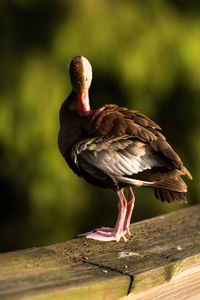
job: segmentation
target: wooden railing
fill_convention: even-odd
[[[196,300],[200,299],[200,206],[198,205],[136,223],[131,225],[132,238],[126,243],[124,241],[107,243],[81,238],[46,247],[34,248],[1,254],[0,259],[0,299],[55,299],[86,300],[111,299],[121,299],[172,300],[191,299]]]

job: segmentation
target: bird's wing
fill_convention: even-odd
[[[151,147],[145,143],[131,138],[127,135],[117,137],[111,137],[103,138],[105,137],[87,138],[75,144],[72,150],[72,159],[77,168],[83,173],[87,173],[94,178],[105,180],[105,175],[109,176],[121,184],[139,186],[147,186],[165,188],[170,188],[176,191],[186,191],[186,186],[177,170],[168,170],[165,165],[165,161],[161,158],[156,156]]]
[[[101,108],[93,111],[83,123],[83,128],[87,136],[106,137],[119,137],[127,135],[131,138],[149,145],[149,147],[144,148],[149,150],[151,147],[151,155],[153,164],[160,158],[167,163],[164,164],[170,168],[168,169],[175,168],[181,171],[182,175],[186,175],[187,177],[192,178],[188,170],[184,167],[182,162],[180,158],[168,143],[165,138],[160,132],[161,128],[154,122],[147,117],[135,111],[124,108],[119,107],[115,105],[106,105]],[[147,169],[149,166],[147,163]]]
[[[132,140],[129,136],[125,135],[126,136],[103,138],[104,137],[93,138],[89,138],[76,143],[72,150],[72,158],[77,167],[83,169],[95,177],[94,167],[109,175],[115,177],[116,179],[121,178],[130,177],[130,179],[133,174],[137,174],[149,169],[149,170],[155,167],[162,167],[163,165],[162,159],[155,157],[152,150],[150,146],[140,141],[136,141]],[[138,180],[138,185],[141,185],[139,181]]]
[[[155,140],[158,135],[165,141],[165,137],[160,133],[156,132],[157,128],[158,130],[162,129],[154,122],[145,116],[135,111],[120,107],[116,105],[105,105],[99,109],[92,111],[90,115],[83,122],[83,127],[87,135],[92,136],[115,136],[130,135],[133,137],[138,138],[144,141],[148,141]]]

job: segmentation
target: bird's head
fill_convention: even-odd
[[[78,99],[78,109],[79,113],[81,116],[90,114],[90,109],[89,96],[88,91],[90,87],[92,79],[92,68],[89,62],[85,57],[81,56],[75,56],[71,61],[68,66],[68,69],[72,86],[73,91],[77,93]]]

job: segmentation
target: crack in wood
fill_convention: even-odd
[[[119,274],[124,275],[129,277],[130,281],[129,286],[127,292],[127,294],[128,296],[131,291],[134,279],[134,276],[133,275],[126,272],[126,273],[122,271],[117,269],[118,268],[112,268],[112,267],[101,264],[95,263],[91,261],[89,261],[87,257],[83,257],[83,259],[82,260],[78,259],[75,259],[71,258],[72,260],[78,262],[76,261],[82,262],[86,264],[89,264],[100,268],[101,270],[102,268],[102,271],[106,270],[119,273]]]

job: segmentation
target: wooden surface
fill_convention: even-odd
[[[50,246],[5,253],[0,255],[0,299],[71,299],[109,299],[137,299],[170,300],[191,299],[196,300],[200,299],[200,205],[184,209],[162,216],[135,223],[131,225],[132,238],[126,243],[122,241],[105,243],[81,238]]]

